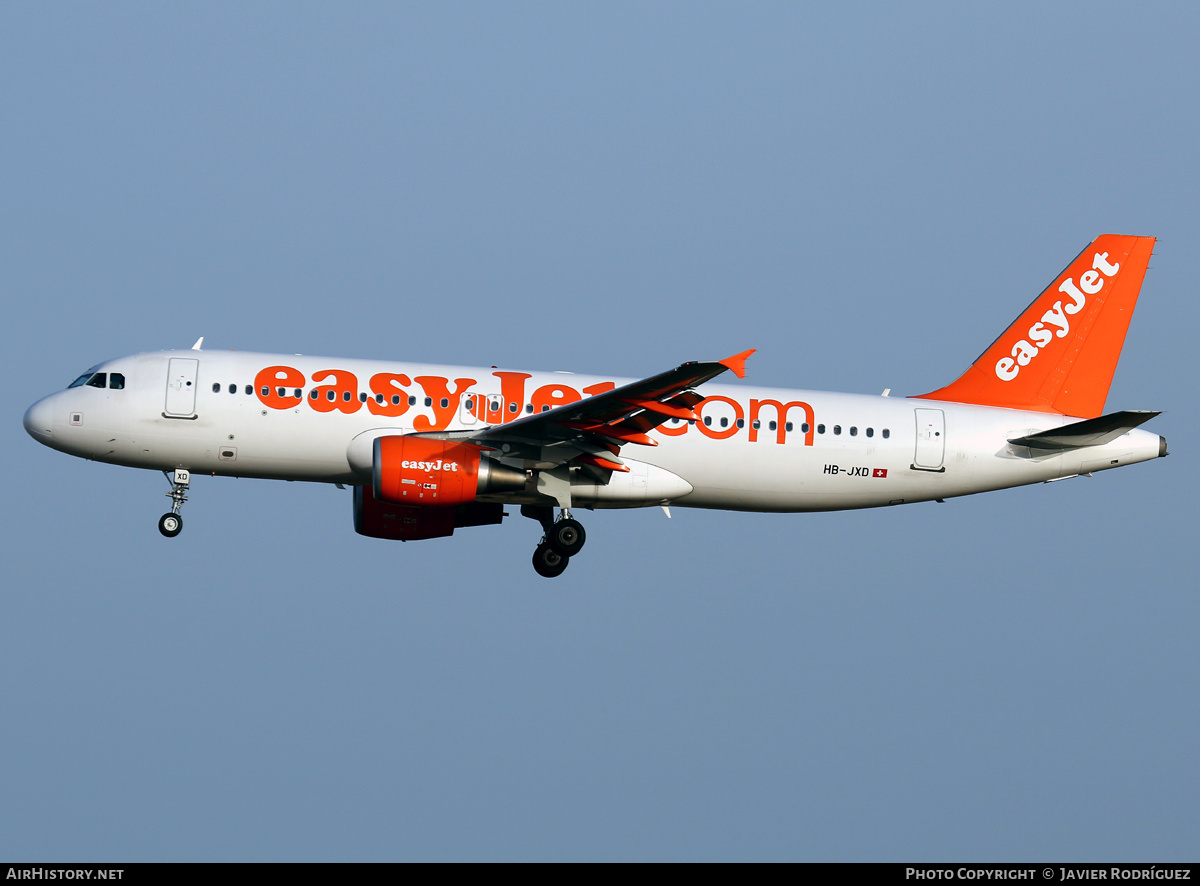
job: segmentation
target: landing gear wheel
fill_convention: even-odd
[[[171,538],[175,537],[181,532],[183,523],[181,515],[173,513],[167,513],[162,516],[158,523],[158,528],[161,534],[166,537]]]
[[[533,556],[533,565],[536,572],[543,577],[552,578],[562,574],[569,564],[569,557],[562,555],[547,543],[538,544]]]
[[[582,548],[586,539],[586,534],[582,524],[572,518],[564,518],[555,523],[547,534],[546,541],[557,552],[564,557],[570,557],[576,555]]]

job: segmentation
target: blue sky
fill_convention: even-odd
[[[0,857],[120,860],[564,859],[1149,860],[1193,857],[1200,802],[1195,506],[1196,175],[1199,14],[1189,5],[725,4],[7,4],[0,11],[3,364],[3,592],[0,597]],[[917,395],[954,379],[1088,241],[1105,231],[1160,237],[1107,405],[1165,411],[1148,426],[1171,441],[1172,458],[1068,482],[876,512],[783,516],[660,510],[588,514],[589,547],[559,581],[538,580],[528,562],[539,530],[522,518],[417,545],[363,539],[352,532],[349,494],[322,486],[198,478],[178,540],[157,535],[167,485],[159,475],[74,460],[30,441],[19,422],[26,407],[101,359],[206,340],[210,347],[640,375],[756,347],[748,379],[760,384]]]

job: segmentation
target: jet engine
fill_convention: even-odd
[[[504,465],[483,455],[484,449],[476,445],[414,436],[390,435],[375,438],[373,442],[372,475],[372,493],[377,501],[417,507],[450,507],[472,502],[481,494],[523,491],[526,483],[525,472]]]

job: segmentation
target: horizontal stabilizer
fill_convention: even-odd
[[[1009,440],[1009,444],[1047,451],[1061,451],[1105,444],[1160,414],[1159,411],[1122,411]]]

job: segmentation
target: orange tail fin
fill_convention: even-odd
[[[1018,318],[954,383],[919,398],[1030,410],[1091,418],[1101,414],[1155,242],[1155,238],[1104,234],[1096,239],[1049,285]]]

